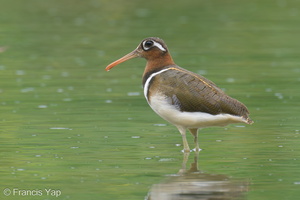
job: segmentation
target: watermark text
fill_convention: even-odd
[[[61,196],[62,193],[61,190],[57,189],[43,188],[45,189],[32,189],[14,188],[7,188],[3,189],[3,194],[6,196],[48,196],[57,197]]]

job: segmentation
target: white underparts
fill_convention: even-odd
[[[221,114],[213,115],[208,113],[202,112],[183,112],[179,110],[173,105],[171,105],[167,99],[162,95],[157,94],[151,97],[151,105],[148,100],[148,102],[152,109],[160,116],[164,119],[168,121],[178,127],[189,128],[201,128],[213,126],[225,126],[232,123],[246,123],[246,121],[243,117],[227,114]]]
[[[170,70],[167,68],[152,74],[149,77],[146,81],[144,87],[144,95],[148,103],[153,110],[160,116],[164,119],[168,121],[178,127],[187,128],[201,128],[213,126],[225,126],[232,123],[246,123],[246,120],[240,116],[230,115],[232,114],[223,114],[213,115],[208,113],[202,112],[184,112],[180,111],[177,107],[169,103],[168,97],[160,93],[152,94],[151,101],[148,99],[148,95],[149,85],[151,81],[155,76],[168,70]]]

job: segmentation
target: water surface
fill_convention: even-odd
[[[296,199],[300,196],[299,87],[300,77],[299,40],[300,4],[296,1],[253,1],[249,2],[233,1],[180,1],[176,2],[104,1],[91,0],[87,1],[10,1],[2,0],[0,16],[1,27],[0,34],[0,155],[1,199],[56,199],[46,189],[61,192],[59,199],[144,199],[153,189],[169,181],[175,183],[182,167],[184,156],[181,152],[181,138],[176,128],[163,120],[152,111],[144,99],[140,81],[146,61],[139,59],[128,61],[108,72],[103,71],[107,64],[133,50],[144,37],[157,36],[165,40],[176,63],[180,66],[203,75],[216,83],[230,95],[246,104],[255,123],[251,126],[238,124],[220,128],[208,128],[201,131],[199,137],[201,150],[198,161],[198,170],[210,177],[219,176],[228,179],[230,184],[243,185],[240,196],[250,200],[283,199]],[[41,195],[8,193],[6,188],[13,192],[19,190],[42,191]],[[193,152],[186,161],[187,170],[194,163]],[[195,174],[195,184],[202,178]],[[192,147],[192,136],[187,138]]]

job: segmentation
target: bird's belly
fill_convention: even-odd
[[[208,113],[202,112],[196,111],[198,112],[182,112],[168,101],[165,97],[158,95],[151,97],[151,102],[148,102],[151,108],[160,116],[164,119],[168,121],[176,126],[181,126],[187,128],[201,128],[213,126],[225,126],[232,123],[245,123],[245,119],[241,117],[228,114],[221,114],[213,115]]]

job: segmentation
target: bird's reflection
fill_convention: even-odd
[[[177,174],[169,177],[161,183],[153,185],[150,190],[145,200],[240,200],[245,199],[245,193],[248,189],[247,182],[243,181],[243,182],[232,181],[228,176],[220,174],[213,174],[205,173],[198,169],[198,162],[199,152],[195,152],[194,157],[194,161],[191,165],[190,169],[186,170],[186,164],[190,153],[185,153],[183,160],[182,167]]]

